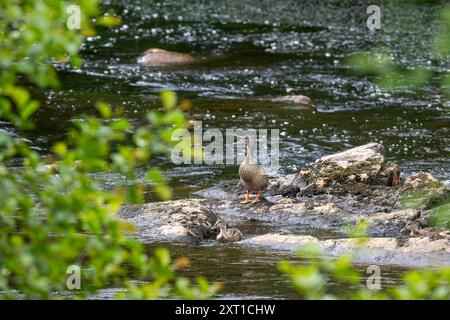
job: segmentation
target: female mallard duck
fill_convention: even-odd
[[[241,164],[239,168],[239,172],[240,180],[246,189],[245,200],[240,203],[246,204],[250,202],[250,197],[250,192],[257,192],[257,194],[253,201],[251,201],[253,204],[261,201],[260,196],[261,191],[267,188],[268,184],[268,179],[264,170],[257,164],[255,162],[253,158],[253,151],[255,143],[254,139],[245,138],[245,142],[246,150],[247,154],[244,160]]]
[[[212,228],[212,230],[215,230],[220,229],[220,231],[216,238],[218,240],[217,241],[225,243],[226,242],[234,242],[239,241],[241,240],[243,236],[242,232],[238,229],[233,227],[228,229],[227,228],[228,226],[226,221],[219,219]]]

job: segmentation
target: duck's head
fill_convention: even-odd
[[[255,137],[254,137],[246,135],[239,139],[237,143],[240,145],[244,144],[247,155],[253,152],[256,142],[256,141]]]
[[[226,229],[227,225],[226,221],[220,219],[219,218],[211,229],[213,230]]]

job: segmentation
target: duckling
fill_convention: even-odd
[[[422,236],[426,235],[426,230],[421,226],[419,221],[415,220],[409,220],[405,225],[400,231],[402,233],[408,233],[410,237],[411,236]]]
[[[246,204],[250,202],[254,204],[261,201],[260,192],[268,187],[268,178],[264,170],[257,164],[255,162],[253,158],[253,151],[255,143],[254,139],[245,138],[245,144],[247,153],[245,159],[241,164],[239,168],[239,172],[240,180],[246,189],[245,200],[240,203]],[[257,194],[253,201],[250,201],[250,192],[257,192]]]
[[[228,226],[226,221],[219,219],[212,228],[212,230],[215,230],[220,229],[220,231],[216,238],[216,240],[223,243],[240,241],[241,240],[243,236],[242,232],[238,229],[234,227],[227,229]]]

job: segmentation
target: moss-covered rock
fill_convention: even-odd
[[[320,188],[335,184],[346,185],[361,184],[383,185],[388,186],[397,186],[400,181],[400,170],[398,166],[394,164],[388,164],[385,160],[385,149],[381,144],[375,143],[368,143],[368,144],[357,147],[341,152],[323,157],[317,160],[308,178],[308,184],[315,184]]]
[[[421,210],[430,209],[438,205],[449,197],[449,189],[440,181],[428,173],[420,172],[421,173],[414,174],[408,177],[405,181],[402,187],[402,191],[398,203],[398,207],[405,209],[409,208]]]

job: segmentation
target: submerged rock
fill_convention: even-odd
[[[288,96],[283,96],[281,99],[281,101],[294,103],[303,106],[311,108],[313,108],[315,107],[310,98],[306,96],[302,95],[286,95]]]
[[[137,59],[137,63],[146,66],[155,67],[159,67],[175,65],[180,64],[187,64],[194,63],[195,59],[191,56],[187,54],[184,54],[165,50],[156,48],[151,48],[146,51]]]

